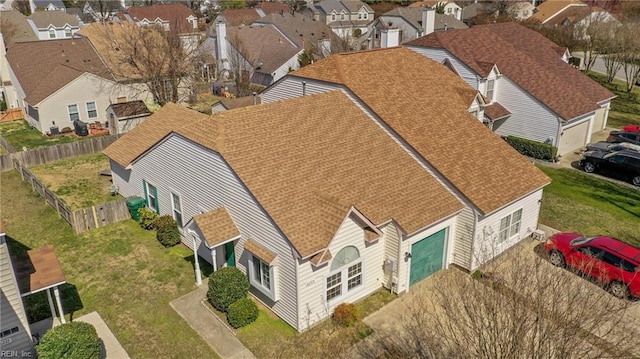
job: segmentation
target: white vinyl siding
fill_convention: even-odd
[[[475,217],[473,209],[467,206],[457,217],[456,222],[456,229],[453,242],[452,262],[459,266],[466,269],[470,269],[475,225]]]
[[[228,165],[218,154],[178,135],[174,134],[159,144],[133,164],[131,170],[126,170],[117,165],[112,166],[114,183],[119,186],[122,196],[142,196],[142,182],[143,178],[152,182],[158,188],[160,215],[171,214],[170,189],[178,190],[182,204],[182,214],[184,223],[195,229],[190,222],[194,215],[200,214],[202,208],[207,211],[225,206],[241,234],[241,238],[235,242],[236,267],[247,274],[248,259],[249,255],[244,254],[244,243],[249,237],[277,255],[277,273],[273,282],[278,291],[278,301],[273,303],[259,293],[251,291],[279,316],[296,329],[298,324],[296,276],[292,249],[271,221]],[[198,249],[198,252],[206,254],[205,260],[212,261],[210,251]],[[193,246],[193,238],[184,238],[183,242],[189,247]],[[218,256],[222,252],[222,248],[217,248]]]
[[[383,285],[393,292],[397,292],[397,277],[400,258],[400,254],[399,250],[400,246],[400,237],[395,224],[391,223],[381,228],[384,234],[384,255],[385,265]]]
[[[473,88],[479,90],[479,76],[474,71],[451,54],[445,50],[441,49],[437,49],[420,47],[413,47],[409,46],[408,48],[441,64],[446,59],[448,59],[455,70],[463,80]]]
[[[517,201],[493,213],[488,217],[481,218],[477,224],[476,239],[473,249],[473,253],[471,266],[469,270],[473,271],[480,265],[490,259],[498,255],[532,233],[537,228],[540,204],[542,196],[542,188]],[[508,233],[506,240],[501,240],[501,228],[505,228],[503,233]],[[501,226],[505,217],[509,217],[508,227]],[[516,220],[520,216],[520,221],[513,221],[514,216]],[[521,215],[517,215],[517,211],[521,211]]]
[[[301,260],[298,269],[299,325],[299,330],[303,330],[332,314],[335,307],[343,302],[351,303],[365,297],[375,291],[381,288],[384,275],[383,271],[384,245],[381,239],[371,244],[365,245],[364,230],[351,218],[347,216],[337,231],[329,248],[334,257],[344,248],[350,246],[356,247],[359,253],[359,259],[332,271],[332,260],[320,267],[313,266],[308,259]],[[362,267],[362,284],[357,284],[356,268],[352,268],[352,276],[349,276],[349,268],[359,263]],[[356,286],[349,291],[349,279],[353,280],[350,285]],[[329,301],[326,297],[330,292]]]

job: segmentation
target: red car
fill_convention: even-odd
[[[640,249],[613,238],[604,236],[588,237],[574,233],[558,233],[547,239],[544,248],[552,265],[563,267],[568,266],[586,274],[598,280],[607,286],[613,295],[620,298],[625,298],[629,296],[640,297]]]

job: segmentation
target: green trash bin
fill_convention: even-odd
[[[145,207],[145,199],[140,197],[131,197],[127,198],[127,206],[130,212],[132,217],[135,221],[139,222],[140,218],[138,211],[140,209],[144,207]]]

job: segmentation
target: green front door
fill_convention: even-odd
[[[444,229],[417,242],[412,245],[410,276],[410,285],[412,285],[443,268],[447,229]]]
[[[225,259],[227,266],[234,267],[235,267],[235,259],[234,244],[233,242],[229,242],[224,244],[225,255]]]

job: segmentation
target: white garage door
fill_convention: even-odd
[[[585,122],[563,130],[558,151],[559,155],[565,154],[575,150],[579,149],[587,144],[587,136],[589,128],[589,121],[585,121]]]
[[[604,121],[605,117],[606,109],[604,108],[600,108],[602,109],[597,110],[595,114],[593,129],[593,132],[597,132],[603,130],[605,127]]]

